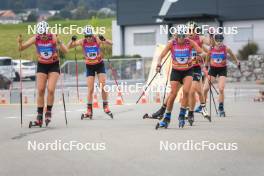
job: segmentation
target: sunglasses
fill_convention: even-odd
[[[85,35],[85,38],[90,38],[94,35]]]
[[[178,34],[177,37],[180,38],[185,38],[187,36],[184,34]]]

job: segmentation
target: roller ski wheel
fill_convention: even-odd
[[[146,113],[145,115],[144,113],[143,119],[156,119],[161,120],[163,117],[163,115],[161,115],[157,117],[153,117],[153,116],[154,115],[150,116]]]
[[[155,128],[157,130],[159,128],[163,128],[167,129],[169,125],[170,121],[170,119],[166,118],[165,117],[162,121],[158,122]]]
[[[81,116],[81,120],[85,119],[89,118],[88,119],[92,120],[92,115],[91,114],[83,113]]]
[[[29,124],[29,128],[36,127],[37,127],[37,126],[41,128],[42,126],[42,121],[30,121]]]
[[[47,128],[48,126],[48,125],[51,121],[51,112],[46,112],[45,115],[45,124]]]
[[[179,128],[183,128],[185,124],[185,121],[184,116],[183,118],[179,118]]]
[[[192,116],[188,116],[188,121],[190,125],[191,126],[192,126],[194,121],[194,117]]]
[[[43,116],[42,115],[38,115],[37,118],[38,119],[34,121],[30,121],[29,124],[29,128],[31,128],[37,126],[41,128],[43,123]]]
[[[114,114],[110,111],[109,112],[105,112],[112,120],[114,118],[113,115]]]
[[[204,118],[208,120],[210,123],[211,121],[211,116],[209,115],[205,115]]]
[[[219,117],[226,117],[225,111],[219,111]]]

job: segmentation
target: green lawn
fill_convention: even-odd
[[[36,23],[24,23],[20,24],[15,24],[17,25],[10,24],[4,25],[0,25],[0,56],[8,56],[12,57],[16,59],[19,58],[19,53],[17,49],[17,39],[16,39],[19,34],[22,34],[24,41],[30,37],[31,36],[27,34],[27,26],[29,25],[33,25]],[[105,36],[111,39],[111,23],[113,19],[111,18],[103,19],[99,19],[93,18],[95,19],[85,20],[73,20],[57,21],[53,21],[49,22],[49,26],[54,26],[56,24],[62,24],[60,25],[64,27],[64,26],[75,25],[82,27],[89,24],[95,27],[104,27],[106,28],[106,32]],[[28,49],[22,52],[22,58],[25,59],[35,59],[35,46],[33,46]],[[71,38],[71,35],[60,35],[60,37],[65,44],[69,42]],[[69,53],[66,54],[66,58],[69,59],[74,59],[74,49],[71,49]],[[111,47],[104,47],[103,50],[106,56],[112,55],[111,54]],[[80,46],[77,50],[77,57],[78,59],[82,59],[82,52]],[[84,37],[82,35],[78,35],[78,38]]]

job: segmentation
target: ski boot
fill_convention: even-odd
[[[166,114],[162,121],[158,122],[156,125],[155,129],[157,130],[159,128],[163,128],[167,129],[170,123],[171,115],[172,114]]]
[[[112,113],[109,108],[108,104],[105,104],[103,105],[104,111],[112,120],[114,118]]]
[[[92,107],[88,107],[86,112],[81,115],[81,120],[84,120],[82,119],[87,118],[92,119],[93,113]]]
[[[185,124],[185,118],[187,109],[183,108],[180,108],[179,119],[178,117],[179,123],[179,128],[183,128]]]
[[[188,121],[191,127],[193,125],[194,119],[193,111],[189,111],[188,114]]]
[[[147,114],[146,113],[143,117],[143,119],[149,118],[147,119],[156,119],[161,120],[162,119],[166,109],[166,107],[162,106],[158,111],[152,114],[152,116],[150,116]]]
[[[202,106],[200,105],[193,111],[196,113],[202,113]]]
[[[45,120],[46,128],[48,125],[51,121],[51,111],[47,111],[45,114]]]
[[[200,106],[202,107],[202,111],[201,112],[204,118],[208,120],[210,123],[211,121],[211,116],[208,114],[207,109],[205,106]]]
[[[224,109],[224,104],[223,103],[219,103],[219,108],[218,109],[220,118],[221,117],[225,117],[226,115]]]
[[[188,121],[189,108],[190,107],[187,107],[184,115],[186,121],[187,119]]]
[[[30,121],[29,124],[29,128],[36,126],[39,126],[41,129],[43,122],[43,115],[42,114],[38,114],[37,117],[36,121]]]

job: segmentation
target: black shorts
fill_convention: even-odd
[[[51,72],[55,72],[60,73],[60,68],[59,61],[51,64],[43,64],[38,62],[37,67],[37,73],[42,73],[47,74]]]
[[[208,74],[209,75],[215,77],[220,76],[218,77],[222,76],[225,76],[226,78],[227,74],[227,67],[210,67]]]
[[[89,76],[95,76],[95,73],[99,74],[100,73],[106,73],[105,69],[104,62],[99,63],[94,65],[87,65],[86,63],[86,74],[87,78]]]
[[[200,66],[195,66],[197,67],[193,67],[193,81],[201,82],[199,81],[201,80],[203,75],[202,76],[202,71]]]
[[[183,79],[187,76],[193,76],[193,70],[192,68],[188,70],[182,70],[184,71],[173,69],[172,69],[170,77],[170,81],[177,81],[181,83],[182,85],[183,83]]]

